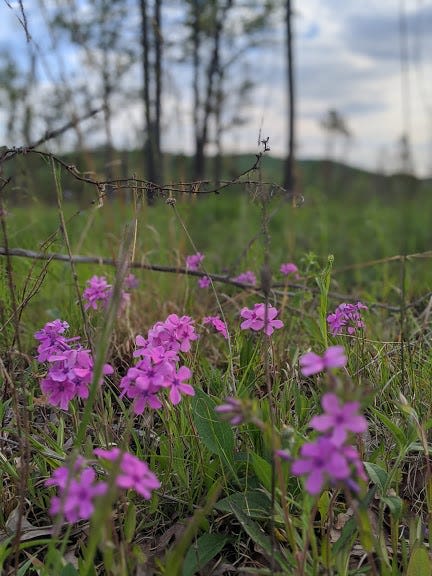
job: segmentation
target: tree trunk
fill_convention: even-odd
[[[150,183],[154,183],[156,175],[154,150],[153,139],[153,128],[151,104],[150,93],[150,48],[147,9],[147,0],[140,0],[141,22],[141,41],[143,72],[143,94],[145,127],[145,134],[143,147],[144,165],[146,168],[146,178]],[[154,188],[150,185],[147,191],[147,198],[148,204],[153,204],[155,199]]]
[[[161,151],[161,115],[162,77],[162,54],[163,46],[162,25],[161,16],[162,0],[155,0],[154,9],[154,32],[155,54],[155,64],[154,68],[155,82],[155,114],[153,130],[154,136],[155,166],[156,170],[155,175],[155,182],[160,185],[163,180],[163,161]]]
[[[295,185],[294,165],[295,143],[295,132],[294,128],[295,116],[295,104],[293,50],[292,17],[292,4],[291,0],[286,0],[286,37],[287,59],[287,78],[288,100],[288,154],[285,162],[284,181],[284,187],[288,195],[293,193]]]

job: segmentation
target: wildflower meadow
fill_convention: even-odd
[[[336,257],[304,233],[318,221],[315,213],[305,226],[296,224],[310,208],[274,194],[249,195],[243,188],[231,197],[229,189],[209,204],[199,198],[163,196],[150,209],[136,196],[133,203],[104,202],[81,209],[65,204],[58,184],[58,213],[51,209],[29,221],[19,205],[2,212],[3,246],[1,265],[1,339],[0,466],[2,477],[0,524],[0,573],[5,574],[52,576],[235,575],[431,575],[432,485],[430,457],[431,399],[431,298],[415,280],[418,253],[377,263],[366,261],[364,275],[337,256],[343,247],[334,236]],[[234,242],[240,226],[229,215],[239,201],[255,241]],[[228,207],[206,231],[202,219],[225,203]]]

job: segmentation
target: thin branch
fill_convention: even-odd
[[[56,253],[38,252],[30,250],[18,248],[9,248],[8,250],[4,247],[0,246],[0,256],[17,257],[46,261],[54,261],[71,262],[75,264],[93,264],[112,267],[117,267],[118,263],[114,259],[97,256],[71,255]],[[138,261],[131,261],[129,265],[130,269],[138,269],[166,273],[170,273],[200,277],[209,276],[212,281],[234,286],[248,291],[263,294],[263,287],[240,282],[224,274],[214,274],[202,271],[189,270],[184,267],[150,264]],[[298,292],[286,292],[286,290],[277,290],[281,287],[315,293],[319,292],[318,288],[297,284],[279,284],[272,284],[271,291],[274,296],[282,296],[286,294],[293,296]],[[352,295],[333,292],[329,292],[329,297],[339,301],[357,301],[358,297]],[[369,308],[381,308],[393,312],[400,312],[400,306],[393,306],[378,302],[368,303]],[[432,290],[412,302],[406,305],[405,309],[418,307],[424,300],[429,299],[432,295]]]

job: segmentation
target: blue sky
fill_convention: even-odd
[[[335,155],[353,164],[374,170],[378,168],[392,171],[398,168],[397,142],[404,130],[408,128],[412,146],[415,171],[421,175],[432,174],[432,33],[432,0],[404,0],[408,63],[404,78],[410,105],[404,111],[401,85],[399,0],[297,0],[294,4],[296,14],[294,21],[298,116],[297,121],[297,155],[302,158],[318,158],[324,156],[325,138],[319,122],[328,109],[336,109],[343,114],[353,136],[347,151],[342,142],[336,143]],[[284,46],[284,29],[281,21],[275,25],[267,50],[259,52],[259,57],[249,54],[249,64],[256,87],[252,101],[244,105],[244,114],[249,120],[246,124],[233,128],[224,137],[225,150],[255,151],[259,131],[270,138],[272,153],[284,156],[287,141]],[[164,150],[192,152],[192,115],[189,83],[190,71],[185,67],[166,76]],[[48,36],[36,0],[29,0],[23,3],[28,11],[30,27],[51,72],[44,75],[43,85],[34,97],[40,99],[59,75],[59,69],[53,62]],[[19,60],[25,61],[26,41],[15,14],[3,1],[0,5],[0,48],[9,48]],[[120,111],[113,120],[113,131],[117,145],[134,145],[142,116],[141,107],[137,102]],[[75,51],[63,43],[60,58],[77,73],[80,69],[79,58]],[[140,69],[135,67],[123,80],[132,87],[137,85]],[[5,112],[0,112],[0,138],[3,139]],[[182,17],[173,8],[169,17]],[[95,129],[92,137],[102,137]],[[46,0],[45,5],[55,2]]]

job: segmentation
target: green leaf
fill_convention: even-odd
[[[293,564],[293,559],[291,559],[291,565],[288,561],[278,550],[272,549],[272,543],[269,536],[263,531],[259,525],[252,520],[237,506],[231,501],[231,512],[234,514],[244,530],[254,543],[258,544],[265,552],[269,558],[274,558],[279,564],[281,568],[285,570],[287,574],[292,574]]]
[[[135,532],[136,526],[136,508],[133,502],[129,501],[128,507],[125,518],[124,523],[124,529],[125,539],[129,544],[132,540]]]
[[[367,473],[372,482],[382,491],[385,491],[388,479],[388,475],[386,471],[382,468],[374,463],[368,462],[363,462]]]
[[[408,565],[407,569],[406,576],[432,576],[432,564],[431,559],[426,548],[422,546],[417,548],[412,552]]]
[[[208,533],[201,536],[189,549],[186,555],[183,567],[183,576],[192,576],[199,570],[203,569],[207,563],[215,557],[224,547],[228,539],[226,536],[215,534],[208,534]]]
[[[402,514],[403,508],[403,503],[402,499],[398,496],[382,496],[381,499],[388,507],[392,515],[396,517],[396,518],[400,518]]]
[[[270,515],[270,509],[271,503],[268,497],[261,491],[247,491],[243,493],[237,492],[227,497],[220,500],[216,503],[215,508],[220,511],[229,513],[232,512],[232,504],[244,511],[250,518],[261,519],[269,519]]]
[[[257,454],[253,452],[251,455],[252,465],[255,473],[261,483],[267,491],[271,492],[271,481],[272,471],[271,464],[266,460]]]
[[[79,574],[75,567],[70,563],[68,563],[62,570],[60,574],[60,576],[79,576]]]
[[[400,448],[404,447],[407,443],[407,439],[404,434],[402,430],[385,414],[377,410],[372,408],[373,414],[378,417],[381,421],[392,434],[394,438],[397,442]]]
[[[234,435],[231,427],[228,423],[221,420],[215,411],[216,403],[206,394],[202,390],[197,390],[195,395],[192,399],[192,403],[193,419],[199,435],[204,444],[211,453],[219,455],[224,469],[228,469],[232,476],[237,479],[237,476],[234,463]]]

